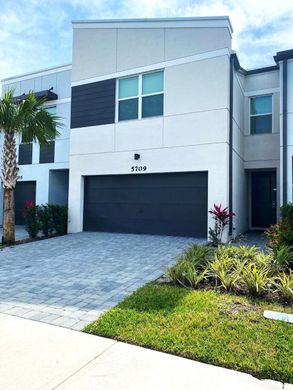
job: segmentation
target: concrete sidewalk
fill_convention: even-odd
[[[293,386],[271,381],[260,381],[249,375],[225,369],[122,343],[55,326],[16,317],[0,314],[0,388],[5,390],[64,389],[93,390],[97,389],[110,390],[181,390],[236,390],[292,390]]]

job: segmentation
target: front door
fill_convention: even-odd
[[[251,211],[252,209],[251,222],[252,228],[266,228],[271,225],[276,223],[276,171],[261,171],[257,172],[251,172]]]

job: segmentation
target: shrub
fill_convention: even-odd
[[[52,219],[52,228],[58,235],[62,235],[67,233],[67,227],[68,211],[67,206],[54,204],[48,204],[48,212],[49,212]]]
[[[286,245],[293,248],[293,203],[289,203],[281,206],[281,217],[278,223],[270,227],[265,233],[269,240],[268,245],[273,250],[279,249],[282,245]]]
[[[281,218],[282,218],[286,219],[288,223],[292,226],[293,226],[293,203],[289,203],[291,202],[284,204],[281,208]]]
[[[38,206],[37,214],[39,222],[40,229],[45,237],[47,237],[52,233],[54,229],[52,217],[51,212],[51,208],[47,205],[40,205],[42,206]]]
[[[287,303],[292,303],[293,301],[293,272],[292,274],[291,270],[289,274],[284,273],[284,272],[279,274],[279,276],[274,279],[273,284],[275,288],[281,299],[285,301]]]
[[[280,245],[272,248],[272,266],[275,271],[287,271],[293,268],[293,246],[287,246],[286,244],[282,244]]]
[[[39,225],[37,213],[38,209],[38,205],[37,207],[32,200],[28,200],[25,202],[25,206],[23,214],[25,222],[25,226],[26,230],[31,238],[35,238],[37,235],[39,231]]]
[[[228,224],[231,217],[235,215],[234,213],[230,212],[229,213],[228,207],[224,208],[222,208],[221,204],[219,205],[214,204],[213,208],[208,212],[212,215],[215,222],[214,229],[210,228],[209,229],[209,237],[211,241],[211,243],[215,246],[217,246],[222,243],[222,238],[225,228]]]

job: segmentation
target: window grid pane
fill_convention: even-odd
[[[119,121],[135,119],[138,119],[138,98],[133,98],[135,99],[128,99],[120,101],[119,102]]]
[[[134,76],[136,77],[133,77],[125,79],[120,79],[119,82],[119,99],[121,98],[125,98],[129,97],[138,96],[138,76]]]
[[[273,115],[269,114],[268,115],[254,116],[251,117],[251,134],[260,134],[271,133],[272,131],[272,116]]]
[[[163,73],[161,70],[160,72],[150,73],[142,75],[142,93],[143,95],[148,94],[162,92],[163,90]]]
[[[143,118],[163,115],[163,94],[159,94],[161,95],[155,95],[147,96],[142,98],[142,116]]]
[[[250,99],[250,111],[251,115],[266,114],[272,113],[272,96],[263,96],[259,97],[255,97]]]

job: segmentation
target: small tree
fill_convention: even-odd
[[[229,211],[228,207],[224,208],[222,208],[222,204],[218,205],[214,204],[213,208],[208,212],[212,215],[215,222],[214,229],[210,228],[209,229],[209,237],[212,243],[216,246],[222,243],[222,238],[225,228],[229,223],[230,218],[236,214],[234,213]]]
[[[15,207],[14,192],[18,177],[17,169],[16,136],[20,136],[23,142],[28,142],[37,141],[41,144],[48,144],[49,141],[55,139],[58,134],[57,127],[62,125],[58,122],[58,117],[50,113],[43,108],[44,99],[38,99],[33,92],[29,92],[26,96],[24,100],[18,101],[13,97],[14,90],[7,90],[0,102],[0,133],[4,134],[3,155],[3,163],[1,180],[4,190],[4,207],[3,230],[3,242],[8,244],[15,242]]]

